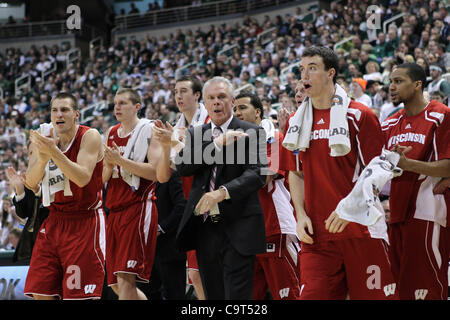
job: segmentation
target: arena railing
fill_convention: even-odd
[[[12,139],[15,139],[15,143],[21,144],[22,145],[26,145],[27,137],[25,133],[23,132],[19,132],[21,133],[13,133],[0,136],[0,141],[6,141],[8,145],[14,142]]]
[[[281,5],[281,4],[298,2],[300,5],[305,1],[291,0],[250,0],[246,1],[236,0],[225,0],[206,3],[198,6],[187,6],[177,7],[148,12],[123,15],[115,17],[115,25],[117,28],[113,31],[143,27],[148,26],[166,24],[206,18],[246,12],[268,7]]]
[[[263,47],[272,41],[272,32],[276,31],[279,29],[276,27],[272,27],[258,34],[257,39],[257,43],[261,44]]]
[[[175,70],[175,79],[178,79],[183,76],[188,75],[191,73],[189,72],[191,67],[197,68],[198,67],[198,63],[196,62],[190,62],[192,63],[188,63],[180,67]]]
[[[297,67],[298,69],[302,61],[298,61],[296,62],[291,64],[284,68],[280,71],[280,76],[279,76],[281,84],[286,85],[287,83],[287,74],[291,72],[294,72],[294,68]]]
[[[57,61],[55,60],[53,61],[51,61],[51,67],[49,69],[41,71],[41,78],[44,83],[46,83],[48,78],[50,75],[52,73],[57,71]]]
[[[341,47],[345,47],[346,44],[351,42],[352,44],[353,42],[353,36],[349,37],[348,37],[341,40],[334,45],[333,50],[335,51],[339,48]],[[349,53],[349,51],[345,49],[343,50],[346,51],[346,55],[350,54]]]
[[[225,63],[229,63],[228,62],[231,58],[233,56],[233,52],[235,48],[239,48],[237,44],[232,45],[228,45],[228,44],[224,46],[223,49],[218,52],[216,56],[219,58],[221,56],[222,56],[226,57],[226,61],[222,61]]]
[[[22,89],[26,87],[30,92],[31,86],[31,74],[26,74],[28,75],[21,76],[15,79],[15,83],[14,90],[16,97],[21,93]],[[70,50],[66,53],[65,63],[66,69],[69,65],[69,64],[75,61],[81,57],[81,51],[78,47]],[[51,74],[57,71],[57,61],[51,61],[51,68],[41,71],[41,79],[43,83],[46,83],[48,79]],[[4,99],[1,94],[0,98]]]
[[[96,103],[90,105],[80,110],[80,123],[83,124],[87,124],[95,118],[95,116],[99,116],[103,114],[102,111],[108,108],[108,106],[106,100],[103,100]]]
[[[389,24],[403,17],[406,13],[403,12],[390,18],[383,22],[383,33],[386,34],[387,34],[387,29]]]
[[[96,53],[96,49],[99,48],[103,47],[103,38],[101,37],[96,37],[96,38],[91,40],[89,43],[89,53],[90,57],[94,57],[92,56]]]
[[[55,35],[61,35],[74,34],[83,36],[87,38],[92,39],[103,34],[98,28],[83,23],[80,30],[69,30],[66,24],[66,20],[53,20],[55,21],[37,22],[21,23],[8,25],[8,24],[2,25],[0,29],[0,39],[9,39],[27,37],[31,37]]]
[[[23,88],[27,87],[29,92],[30,91],[31,85],[31,76],[32,75],[28,74],[15,79],[15,97],[17,98],[21,92]]]
[[[77,60],[81,57],[81,49],[78,47],[77,47],[69,50],[66,54],[66,69],[69,65],[69,64]]]
[[[271,104],[271,108],[276,111],[278,111],[282,109],[282,103],[278,102],[276,103]]]
[[[0,28],[0,38],[8,38],[29,37],[42,36],[60,34],[65,33],[66,24],[66,20],[55,20],[57,21],[41,22],[23,23],[7,25],[2,25],[2,28]]]
[[[236,96],[241,92],[245,91],[249,91],[253,93],[257,92],[256,91],[256,87],[253,85],[249,83],[248,83],[244,85],[235,89],[234,91],[234,95]]]

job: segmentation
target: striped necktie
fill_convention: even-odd
[[[215,165],[212,170],[211,177],[209,185],[209,190],[210,192],[215,190],[215,183],[217,171],[217,165]],[[212,138],[213,139],[214,139],[219,136],[222,132],[221,128],[219,127],[215,127],[213,131]],[[208,216],[209,216],[209,212],[206,212],[203,218],[205,222]]]

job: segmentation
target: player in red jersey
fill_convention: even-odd
[[[210,118],[204,105],[200,103],[202,91],[202,85],[201,81],[194,77],[188,76],[178,78],[175,87],[174,94],[178,109],[181,113],[181,117],[173,128],[182,134],[184,129],[195,126],[204,124],[209,122]],[[202,284],[200,277],[195,249],[187,252],[187,265],[189,282],[193,285],[198,299],[203,301],[205,297]],[[171,173],[175,168],[171,168],[169,159],[170,155],[174,156],[176,154],[169,148],[170,144],[166,144],[166,147],[163,147],[163,156],[166,160],[161,162],[158,172],[160,173],[158,180],[163,182],[169,180]],[[188,199],[193,180],[193,176],[181,176],[184,196]],[[157,121],[156,126],[164,128],[161,122]],[[166,131],[167,135],[172,132]]]
[[[298,168],[293,165],[289,174],[290,189],[297,217],[297,229],[301,242],[300,266],[301,282],[301,290],[300,299],[381,299],[398,299],[387,255],[387,227],[385,222],[381,221],[369,227],[340,220],[334,212],[338,202],[350,193],[359,174],[372,158],[380,154],[383,146],[383,139],[378,120],[373,112],[362,104],[350,101],[346,114],[339,114],[343,119],[343,127],[338,132],[349,138],[350,147],[346,153],[332,157],[330,143],[331,136],[330,123],[331,110],[338,102],[348,98],[344,90],[334,83],[338,67],[337,55],[330,49],[322,47],[312,47],[304,51],[300,65],[301,77],[307,97],[297,112],[311,104],[312,127],[305,137],[310,146],[299,152],[300,163]],[[302,123],[295,123],[292,116],[283,146],[287,139]],[[346,226],[345,230],[339,233],[341,226]]]
[[[424,70],[415,63],[405,63],[397,67],[391,74],[390,94],[394,103],[404,103],[404,108],[383,122],[382,129],[385,134],[385,148],[399,152],[401,156],[398,166],[404,170],[402,175],[392,180],[390,190],[390,222],[389,234],[391,246],[390,251],[393,272],[397,282],[400,299],[437,299],[448,300],[448,277],[447,273],[449,257],[448,227],[450,192],[448,185],[440,189],[439,184],[442,178],[450,177],[450,108],[434,100],[426,101],[422,93],[427,79]],[[442,190],[436,194],[437,188]]]
[[[136,287],[136,282],[149,283],[155,253],[158,222],[157,211],[153,196],[156,177],[156,164],[159,158],[160,146],[151,137],[151,129],[152,123],[147,119],[139,119],[137,115],[141,107],[141,98],[135,90],[127,88],[122,88],[117,91],[114,101],[114,113],[119,123],[109,129],[105,136],[107,140],[105,148],[105,164],[103,172],[103,181],[108,183],[106,205],[109,209],[107,240],[107,271],[108,283],[121,300],[147,300],[145,294]]]
[[[264,215],[267,247],[266,253],[256,255],[255,263],[254,300],[261,300],[265,298],[267,288],[268,286],[274,300],[295,300],[299,298],[300,290],[300,276],[298,262],[299,241],[296,232],[296,222],[289,192],[284,185],[286,172],[284,167],[287,162],[285,154],[290,152],[281,145],[284,137],[282,133],[276,130],[268,119],[262,119],[263,113],[263,105],[257,96],[248,92],[242,92],[236,96],[234,108],[234,115],[241,120],[256,124],[263,127],[266,131],[268,160],[272,175],[267,175],[267,181],[265,186],[259,190],[259,197]]]
[[[105,217],[102,207],[102,182],[103,152],[101,137],[98,131],[77,123],[79,112],[76,99],[70,93],[58,93],[51,101],[51,120],[52,126],[47,133],[34,131],[30,132],[31,147],[34,151],[31,156],[26,176],[26,183],[34,188],[39,188],[40,181],[44,205],[49,207],[50,213],[40,228],[36,241],[25,286],[24,293],[37,299],[85,299],[100,298],[104,281],[105,229]]]

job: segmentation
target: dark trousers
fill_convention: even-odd
[[[156,247],[155,258],[149,285],[151,294],[152,300],[158,300],[162,299],[167,300],[184,300],[186,296],[187,277],[186,272],[186,254],[175,249],[174,239],[170,238],[164,238],[166,239],[159,238]],[[163,238],[163,235],[158,236]]]
[[[214,223],[208,218],[200,227],[197,236],[197,249],[196,253],[199,266],[199,270],[207,300],[253,300],[253,279],[255,255],[241,255],[231,244],[223,229],[223,221]]]
[[[162,294],[164,299],[171,300],[184,300],[185,298],[187,282],[186,281],[186,260],[165,261],[161,261],[158,258],[156,262],[156,267],[159,272],[160,277],[162,285]]]

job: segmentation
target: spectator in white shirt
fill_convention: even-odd
[[[156,83],[154,86],[154,90],[153,101],[154,104],[158,103],[159,98],[160,96],[164,98],[165,99],[166,92],[162,88],[160,83]]]
[[[22,98],[22,94],[19,94],[17,98],[16,102],[13,107],[13,109],[17,111],[20,114],[24,114],[26,110],[27,112],[28,106],[25,102],[24,102]]]
[[[254,69],[254,65],[252,64],[248,55],[247,54],[243,54],[243,60],[242,64],[241,73],[240,75],[241,77],[244,71],[248,71],[249,72],[251,77],[254,77],[255,75]]]
[[[42,55],[40,59],[40,61],[36,66],[36,70],[40,72],[46,71],[47,70],[51,68],[51,63],[48,59],[47,56],[43,55]]]

